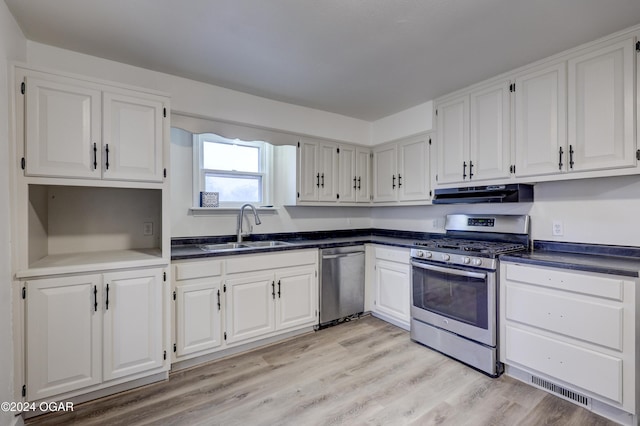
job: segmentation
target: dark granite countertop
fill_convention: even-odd
[[[623,246],[597,245],[591,244],[563,243],[543,241],[536,241],[532,250],[530,251],[501,255],[499,260],[504,261],[581,271],[640,278],[640,248]]]
[[[369,229],[359,230],[331,231],[296,233],[270,234],[259,234],[253,235],[246,241],[265,241],[269,240],[286,241],[290,245],[272,247],[235,249],[210,252],[202,250],[198,245],[207,244],[221,243],[233,241],[230,236],[220,237],[188,238],[172,239],[171,260],[179,260],[249,254],[264,253],[311,248],[317,248],[321,249],[345,246],[351,246],[370,243],[407,248],[414,248],[416,241],[442,236],[442,234],[435,234],[416,232]]]

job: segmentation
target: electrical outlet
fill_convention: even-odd
[[[552,235],[555,236],[563,236],[563,223],[560,221],[553,221],[552,228]]]
[[[146,236],[152,236],[153,234],[153,222],[144,222],[143,225],[143,235]]]

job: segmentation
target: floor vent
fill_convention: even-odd
[[[569,400],[586,408],[590,408],[590,398],[586,396],[558,385],[546,380],[536,376],[531,375],[531,383],[537,386],[553,393],[564,398]]]

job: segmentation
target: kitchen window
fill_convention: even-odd
[[[196,206],[199,206],[200,191],[213,192],[219,192],[219,207],[235,207],[247,203],[262,205],[270,204],[271,184],[272,148],[270,144],[260,141],[245,141],[237,139],[230,139],[211,133],[194,135],[194,166],[197,176],[194,176],[195,190],[194,198]]]

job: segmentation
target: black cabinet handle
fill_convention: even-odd
[[[396,177],[394,174],[392,177],[392,189],[395,189],[396,185],[395,183]]]
[[[220,290],[217,290],[217,305],[219,312],[221,309],[220,294]]]
[[[472,173],[473,168],[473,164],[471,160],[469,163],[469,179],[471,180],[473,176],[473,171]]]
[[[97,312],[98,303],[97,298],[97,287],[98,286],[94,285],[94,292],[93,290],[94,296],[94,312]]]
[[[94,170],[98,169],[97,168],[97,145],[95,142],[93,145],[94,159],[93,163],[94,167]]]
[[[317,178],[317,182],[316,185],[319,189],[320,185],[320,175],[318,172],[316,178]]]
[[[563,164],[562,160],[563,156],[563,148],[561,147],[559,147],[559,170],[562,170]]]
[[[573,162],[573,157],[574,151],[572,145],[570,145],[569,148],[570,148],[569,152],[570,156],[570,159],[569,164],[571,169],[573,169],[574,161]]]
[[[467,165],[466,162],[463,162],[463,180],[466,179],[467,175],[466,173],[466,169]]]
[[[279,279],[278,284],[278,298],[281,298],[281,282]]]
[[[357,188],[357,177],[354,176],[353,180],[354,184],[353,185],[353,189],[356,190]]]
[[[398,187],[400,188],[402,185],[402,178],[400,174],[398,174]]]
[[[272,281],[272,297],[275,301],[275,283],[276,282]]]
[[[107,284],[106,287],[106,298],[105,305],[107,311],[109,307],[109,284]]]
[[[325,184],[325,176],[323,172],[321,175],[321,187],[324,188]]]
[[[357,181],[358,181],[357,189],[360,190],[361,190],[361,177],[358,177]]]
[[[106,160],[105,164],[107,171],[109,168],[109,146],[110,145],[106,144],[106,150],[105,148],[106,154]]]

